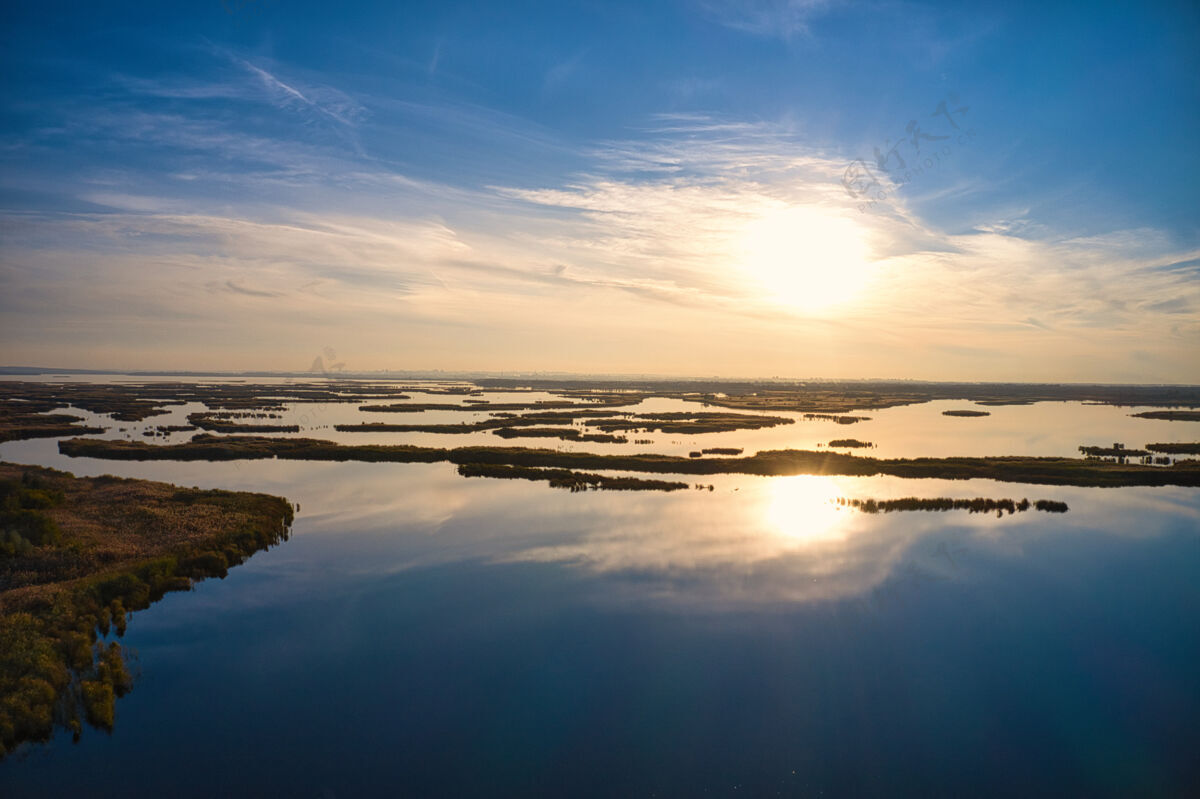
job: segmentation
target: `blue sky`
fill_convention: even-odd
[[[303,369],[327,346],[351,368],[521,370],[719,375],[1200,382],[1200,13],[1194,4],[960,4],[684,1],[661,3],[283,3],[276,0],[217,0],[190,4],[52,4],[4,8],[0,273],[4,363],[114,368]],[[872,204],[843,182],[855,159],[863,159],[885,198]]]

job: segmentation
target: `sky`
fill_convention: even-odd
[[[1200,383],[1200,7],[1193,3],[953,3],[690,0],[655,2],[354,3],[203,0],[187,3],[5,3],[0,18],[0,364],[100,369],[307,370],[317,356],[353,371],[386,369],[745,377]]]

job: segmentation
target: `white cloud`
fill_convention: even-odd
[[[71,348],[86,340],[127,339],[133,366],[138,339],[175,347],[179,364],[204,355],[186,337],[239,339],[244,368],[268,368],[307,329],[335,330],[355,341],[359,367],[515,368],[695,373],[972,378],[1194,380],[1200,287],[1191,268],[1200,251],[1179,250],[1162,230],[1134,229],[1083,238],[1058,235],[1032,222],[1021,208],[953,234],[934,228],[901,200],[885,213],[859,213],[840,184],[844,159],[810,147],[788,126],[695,115],[661,116],[635,140],[600,143],[587,150],[588,171],[537,185],[474,187],[414,178],[349,153],[249,135],[176,114],[111,114],[90,121],[113,135],[263,161],[262,171],[239,170],[212,158],[208,170],[187,169],[188,180],[152,184],[134,174],[107,175],[80,188],[77,197],[110,210],[92,214],[11,214],[4,217],[5,337],[36,353],[26,360],[72,364]],[[804,208],[859,234],[875,270],[858,296],[832,313],[799,313],[776,302],[743,268],[741,245],[757,219]],[[428,117],[485,131],[493,119],[468,107],[419,107]],[[507,131],[534,144],[546,133],[512,122]],[[419,364],[394,348],[397,340],[421,342]],[[195,184],[222,186],[210,200],[196,194]],[[797,239],[794,256],[811,261],[815,251]]]
[[[280,79],[270,72],[245,60],[234,57],[234,61],[261,81],[268,94],[276,104],[283,108],[309,110],[325,116],[345,126],[352,127],[357,119],[365,114],[365,110],[361,105],[345,94],[329,87],[317,87],[301,89]]]

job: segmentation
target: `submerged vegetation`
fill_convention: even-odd
[[[68,473],[36,467],[0,463],[0,493],[3,497],[5,540],[18,542],[0,557],[0,758],[23,741],[48,739],[57,723],[79,735],[82,719],[99,728],[113,728],[116,699],[132,687],[119,643],[100,640],[111,631],[124,634],[128,612],[145,608],[169,591],[188,589],[194,580],[220,575],[255,552],[286,539],[293,511],[284,499],[257,494],[183,489],[162,483],[106,477],[77,478]]]
[[[230,421],[223,415],[206,412],[198,412],[187,415],[189,423],[195,427],[214,432],[233,433],[262,433],[299,432],[299,425],[268,424],[254,423],[249,424]]]
[[[69,456],[132,460],[224,460],[269,458],[334,461],[487,463],[530,466],[687,474],[738,473],[764,475],[814,474],[867,476],[877,474],[914,478],[970,479],[974,478],[1023,483],[1089,486],[1166,485],[1200,486],[1200,461],[1180,461],[1167,468],[1071,458],[1018,456],[882,459],[827,451],[769,450],[750,456],[702,459],[648,453],[614,454],[497,447],[461,447],[450,449],[404,445],[344,445],[310,438],[229,437],[200,434],[188,442],[170,445],[152,445],[141,442],[75,438],[58,443],[59,451]]]
[[[1027,498],[1022,500],[981,498],[967,499],[907,497],[893,500],[857,499],[838,498],[837,502],[838,506],[850,507],[865,513],[882,513],[912,511],[935,511],[966,510],[970,513],[995,513],[999,516],[1027,511],[1031,506],[1040,512],[1063,513],[1069,511],[1066,503],[1050,500],[1038,500],[1032,503]]]
[[[862,421],[869,421],[871,417],[850,415],[840,415],[817,413],[807,413],[803,415],[805,420],[815,420],[832,421],[843,425],[856,423]]]

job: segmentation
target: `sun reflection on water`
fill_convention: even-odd
[[[837,506],[836,501],[840,494],[836,481],[832,477],[808,475],[773,478],[763,515],[770,528],[792,541],[808,543],[843,540],[846,536],[846,523],[850,514]]]

